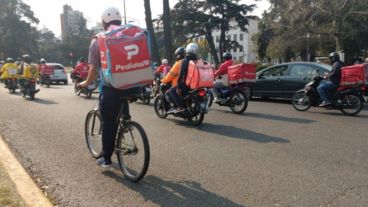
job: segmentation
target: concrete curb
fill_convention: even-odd
[[[15,184],[18,193],[24,201],[27,206],[36,207],[52,207],[54,206],[46,197],[27,173],[10,150],[5,142],[4,142],[2,137],[0,135],[0,161],[3,165],[7,173],[11,179]]]

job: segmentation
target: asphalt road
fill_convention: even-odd
[[[160,119],[155,115],[153,107],[135,103],[131,105],[133,119],[141,124],[148,134],[151,150],[151,160],[149,169],[145,178],[137,184],[132,183],[125,179],[117,168],[107,171],[98,167],[86,148],[84,136],[84,120],[87,113],[97,101],[97,93],[89,100],[75,95],[71,86],[54,85],[50,88],[41,88],[34,101],[24,100],[19,94],[11,95],[0,85],[0,134],[4,137],[25,167],[38,183],[59,206],[235,206],[342,206],[368,206],[368,111],[367,107],[356,117],[343,116],[340,111],[329,111],[314,108],[307,112],[296,112],[288,102],[270,102],[252,101],[243,115],[232,114],[228,108],[213,107],[199,128],[191,127],[184,121],[176,118]]]

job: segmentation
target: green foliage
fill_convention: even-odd
[[[367,39],[368,30],[366,24],[368,12],[368,5],[366,2],[354,0],[338,0],[334,1],[322,0],[302,0],[298,1],[286,0],[270,0],[271,6],[270,11],[264,14],[261,22],[259,26],[260,33],[258,35],[258,50],[260,58],[289,60],[292,58],[300,57],[306,61],[307,55],[308,48],[310,56],[324,56],[333,51],[344,50],[349,63],[352,57],[359,55],[363,49],[367,50]],[[306,36],[309,32],[309,37]]]

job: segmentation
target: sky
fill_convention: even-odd
[[[96,23],[100,21],[101,13],[107,8],[113,6],[119,8],[123,14],[123,0],[22,0],[30,6],[35,15],[41,22],[36,26],[41,29],[41,28],[45,27],[54,32],[57,37],[61,36],[61,30],[60,15],[63,11],[63,5],[68,4],[74,9],[82,12],[87,21],[87,27],[89,28],[96,25]],[[145,17],[143,0],[126,0],[126,9],[128,21],[133,20],[138,23],[141,27],[145,27]],[[268,9],[270,5],[267,0],[263,0],[255,2],[254,0],[242,0],[241,3],[251,4],[256,3],[257,7],[253,13],[250,14],[260,16],[264,10]],[[156,18],[160,14],[162,14],[162,0],[151,0],[151,6],[152,18]],[[170,0],[170,7],[173,7],[179,0]]]

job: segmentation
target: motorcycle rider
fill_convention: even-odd
[[[86,80],[86,79],[88,76],[89,66],[87,62],[86,62],[84,57],[82,57],[81,56],[80,61],[76,66],[74,70],[73,69],[72,74],[75,79],[76,75],[78,75],[80,80]]]
[[[31,64],[31,56],[28,54],[26,54],[22,56],[22,58],[23,62],[20,67],[20,74],[21,74],[19,82],[20,85],[22,90],[23,90],[27,83],[28,84],[31,79],[38,79],[39,77],[39,69],[37,65]],[[34,92],[36,93],[40,91],[40,89],[38,89]]]
[[[118,127],[117,124],[117,118],[120,112],[122,106],[123,119],[130,119],[130,114],[128,101],[125,97],[135,94],[139,94],[141,92],[139,87],[121,90],[115,88],[103,81],[104,79],[101,69],[101,65],[100,50],[97,36],[92,39],[89,51],[89,61],[90,67],[87,79],[79,84],[82,87],[86,87],[91,84],[91,82],[97,78],[99,73],[101,76],[101,84],[103,85],[100,94],[99,100],[100,111],[102,119],[102,139],[103,157],[97,160],[97,164],[103,167],[108,167],[112,165],[111,159],[114,149],[116,135]],[[113,7],[110,7],[103,12],[102,17],[102,22],[105,32],[113,28],[113,27],[120,26],[122,21],[121,15],[118,9]]]
[[[1,67],[1,79],[3,79],[5,84],[5,88],[9,87],[8,86],[8,79],[13,78],[18,78],[18,66],[14,63],[14,59],[9,57],[9,58],[6,59],[6,63]]]
[[[228,76],[227,78],[228,70],[229,66],[232,66],[234,62],[233,62],[232,58],[232,54],[228,52],[225,52],[223,55],[224,62],[220,65],[219,69],[215,71],[215,78],[217,78],[214,85],[213,90],[215,97],[214,98],[215,103],[221,102],[223,101],[221,98],[221,92],[220,90],[227,87],[228,85]]]
[[[176,61],[172,68],[162,80],[162,84],[167,84],[165,85],[171,84],[171,88],[170,89],[166,91],[165,96],[166,99],[170,105],[171,106],[175,105],[174,104],[173,100],[172,93],[176,93],[176,90],[177,82],[179,74],[182,64],[183,59],[185,56],[185,48],[181,47],[180,47],[176,49],[175,54]],[[173,107],[166,113],[173,113],[175,110],[175,108]]]
[[[341,76],[341,68],[343,67],[343,63],[340,61],[340,57],[338,53],[334,52],[331,52],[329,56],[332,66],[332,71],[327,75],[328,81],[324,83],[319,85],[317,89],[319,94],[323,100],[323,102],[318,106],[323,107],[325,107],[331,105],[331,101],[328,92],[339,87]]]
[[[185,111],[185,106],[183,100],[180,98],[188,94],[189,90],[189,89],[186,85],[186,79],[188,71],[189,63],[191,61],[196,61],[198,58],[199,46],[195,43],[189,43],[186,47],[185,51],[186,55],[182,62],[182,64],[177,82],[177,86],[173,88],[175,88],[175,92],[171,93],[174,102],[177,107],[175,111],[175,113],[179,113]]]

